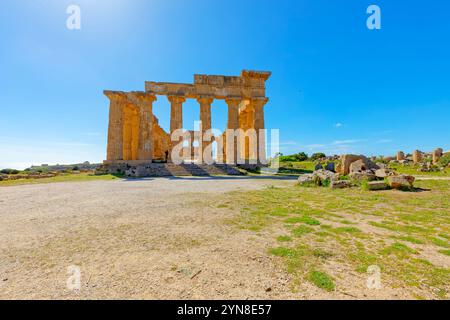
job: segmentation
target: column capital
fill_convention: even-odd
[[[214,97],[207,95],[202,95],[197,97],[197,101],[201,104],[212,104],[213,100],[214,102]]]
[[[130,92],[126,94],[126,95],[129,101],[135,104],[140,106],[141,105],[151,104],[155,101],[157,100],[156,96],[152,94],[148,94],[144,92]]]
[[[269,100],[269,99],[265,97],[260,97],[262,98],[253,98],[251,99],[251,103],[255,105],[257,107],[263,107]]]
[[[242,98],[238,97],[227,97],[225,100],[226,103],[230,106],[230,105],[233,106],[237,106],[242,102]]]
[[[117,101],[126,99],[126,95],[124,92],[120,91],[114,91],[106,90],[102,92],[104,93],[104,95],[108,97],[111,101]]]
[[[186,97],[179,95],[168,95],[167,97],[170,102],[173,103],[184,103],[186,101]]]

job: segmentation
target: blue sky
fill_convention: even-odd
[[[450,150],[450,1],[363,0],[330,1],[320,0],[276,1],[230,0],[224,1],[190,0],[4,0],[0,12],[0,167],[25,167],[33,163],[71,163],[83,161],[99,162],[105,158],[108,117],[108,99],[101,94],[104,89],[123,90],[143,90],[145,81],[193,82],[193,73],[236,75],[243,69],[268,70],[273,73],[267,84],[266,128],[280,128],[281,151],[286,154],[298,151],[335,153],[350,152],[372,155],[392,154],[399,150],[410,152],[416,148],[427,151],[439,147]],[[369,30],[366,26],[366,9],[371,3],[381,7],[382,30]],[[66,25],[66,9],[71,3],[81,7],[81,30],[67,30]],[[154,106],[154,112],[164,128],[169,129],[169,102],[161,96]],[[226,104],[220,100],[213,104],[213,128],[224,129],[226,122]],[[196,101],[188,101],[184,108],[184,127],[191,129],[200,112]]]

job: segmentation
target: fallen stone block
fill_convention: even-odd
[[[399,175],[397,176],[390,176],[387,178],[390,187],[396,189],[408,189],[412,188],[414,183],[415,179],[413,176],[407,175]]]
[[[387,189],[388,186],[387,185],[384,181],[371,181],[367,183],[367,186],[368,190],[372,191],[375,190],[383,190]]]
[[[366,180],[371,181],[376,180],[376,175],[371,172],[353,172],[349,174],[350,179],[358,181],[361,181]]]

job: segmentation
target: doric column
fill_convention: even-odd
[[[171,109],[170,130],[171,135],[175,130],[184,128],[183,127],[182,114],[182,105],[186,100],[186,98],[182,96],[171,95],[167,97],[171,104]]]
[[[213,98],[209,96],[202,96],[197,99],[198,103],[199,101],[200,107],[201,133],[200,131],[202,144],[200,159],[203,161],[204,150],[210,145],[211,145],[212,141],[205,141],[204,136],[205,138],[205,132],[211,129],[211,105],[213,101]],[[211,153],[210,158],[212,155]]]
[[[241,102],[241,98],[228,98],[225,100],[228,106],[228,114],[227,129],[232,130],[234,135],[229,134],[225,136],[225,145],[224,152],[225,158],[227,163],[237,163],[237,142],[236,131],[239,127],[239,105]],[[233,150],[233,155],[232,159],[230,154],[229,151]]]
[[[268,98],[258,98],[252,100],[254,107],[254,129],[256,130],[257,138],[257,152],[258,152],[257,156],[258,162],[262,163],[266,163],[266,148],[265,137],[264,106],[268,102]]]
[[[168,96],[168,98],[171,104],[171,112],[170,125],[171,145],[171,149],[169,155],[170,160],[173,147],[183,140],[181,137],[178,141],[172,141],[172,136],[173,132],[179,129],[182,129],[183,127],[182,109],[182,105],[186,100],[186,98],[182,96],[172,95]]]
[[[154,95],[142,93],[130,93],[128,96],[130,101],[131,101],[138,107],[139,113],[139,135],[138,156],[138,160],[153,160],[153,118],[152,105],[155,100],[156,102],[156,96]]]
[[[107,160],[110,161],[123,160],[123,108],[126,102],[125,95],[122,93],[109,91],[105,91],[104,94],[108,97],[110,101],[109,120],[108,135],[107,152]]]

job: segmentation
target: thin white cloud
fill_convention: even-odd
[[[337,123],[335,123],[334,126],[335,128],[339,128],[343,126],[343,124],[339,122]]]
[[[349,139],[347,140],[337,140],[332,143],[334,145],[342,145],[353,144],[363,141],[359,139]]]

